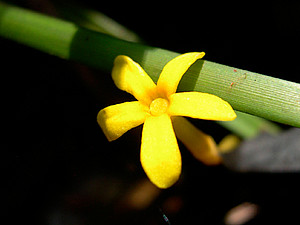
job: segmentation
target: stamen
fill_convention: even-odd
[[[155,101],[154,99],[150,105],[150,113],[154,116],[159,116],[166,112],[168,108],[169,104],[169,101],[167,99],[161,98],[156,98]]]

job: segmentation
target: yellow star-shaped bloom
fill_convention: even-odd
[[[107,107],[100,111],[97,118],[98,122],[104,133],[109,141],[115,140],[129,130],[144,123],[142,134],[140,158],[143,169],[151,181],[160,188],[167,188],[173,185],[179,178],[181,171],[181,156],[176,138],[176,135],[192,153],[197,158],[207,164],[218,164],[220,160],[214,140],[209,136],[203,133],[182,116],[208,120],[220,120],[227,121],[236,119],[236,115],[229,103],[214,95],[206,93],[194,92],[185,92],[175,93],[180,80],[189,67],[198,59],[202,58],[205,53],[193,52],[181,55],[173,59],[166,64],[161,73],[156,85],[139,64],[135,62],[129,57],[121,55],[116,57],[112,73],[112,77],[117,87],[133,95],[138,101],[127,102]]]

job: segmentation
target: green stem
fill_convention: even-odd
[[[129,42],[121,40],[96,32],[81,28],[72,23],[57,19],[27,10],[12,6],[0,3],[0,36],[11,39],[53,55],[66,59],[75,60],[108,72],[112,69],[114,58],[121,54],[128,55],[140,64],[152,78],[155,82],[164,65],[170,60],[178,55],[178,53],[162,49]],[[295,126],[300,127],[300,85],[295,83],[215,63],[205,60],[198,60],[187,72],[181,81],[179,87],[179,91],[197,91],[215,94],[227,101],[232,105],[234,109],[271,120]]]

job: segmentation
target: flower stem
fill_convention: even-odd
[[[32,11],[8,5],[0,2],[0,36],[16,41],[39,50],[62,58],[81,62],[104,71],[110,72],[112,68],[114,59],[118,55],[126,55],[139,63],[152,78],[155,82],[156,81],[164,65],[170,60],[180,54],[171,51],[125,41],[97,32],[82,28],[72,23],[40,14]],[[227,101],[237,110],[278,122],[298,127],[300,127],[300,86],[299,84],[223,65],[205,60],[198,60],[187,72],[181,81],[179,87],[179,91],[197,91],[215,94]]]

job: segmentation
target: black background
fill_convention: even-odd
[[[299,189],[298,174],[236,173],[221,166],[215,167],[207,167],[196,161],[182,145],[180,145],[183,161],[183,171],[181,179],[177,185],[162,192],[151,205],[142,210],[120,210],[120,199],[145,176],[139,162],[139,153],[141,126],[127,133],[115,142],[108,143],[96,121],[97,114],[100,109],[111,104],[127,101],[130,97],[118,90],[114,86],[109,74],[72,62],[66,61],[5,39],[0,38],[1,57],[2,127],[2,187],[4,213],[12,224],[166,224],[159,210],[161,207],[173,224],[224,224],[224,215],[233,207],[244,202],[256,203],[260,208],[258,216],[247,224],[262,224],[300,222],[298,217]],[[205,51],[207,60],[292,81],[299,82],[299,50],[300,4],[296,2],[274,1],[269,4],[256,3],[252,1],[242,1],[236,4],[218,1],[176,2],[167,3],[161,2],[100,2],[87,0],[80,2],[107,15],[140,35],[147,44],[182,53],[192,51]],[[218,142],[229,132],[212,122],[194,121],[197,126],[214,137]],[[47,13],[55,11],[50,1],[13,1],[18,5]],[[169,199],[178,199],[178,210],[173,211],[164,206]]]

